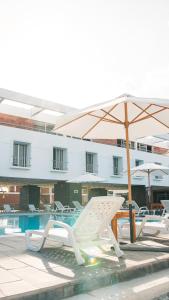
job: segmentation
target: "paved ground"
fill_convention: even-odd
[[[169,269],[157,272],[153,274],[143,277],[120,283],[107,287],[99,289],[89,292],[89,293],[71,297],[66,300],[120,300],[124,299],[129,300],[140,300],[147,299],[145,300],[160,299],[165,299],[165,300],[169,299]]]
[[[12,237],[0,237],[0,299],[18,299],[43,300],[55,300],[85,292],[109,285],[140,276],[169,267],[169,253],[161,252],[135,251],[125,251],[125,258],[119,259],[113,255],[113,251],[98,254],[98,257],[94,264],[86,260],[86,266],[78,266],[75,260],[74,255],[69,249],[58,249],[48,244],[41,253],[36,253],[26,250],[24,236],[14,236]],[[150,246],[156,246],[158,245],[163,246],[163,240],[167,241],[169,237],[165,237],[165,239],[156,240],[155,242],[148,239],[139,243],[150,249]]]

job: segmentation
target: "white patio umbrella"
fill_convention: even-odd
[[[113,139],[120,138],[126,140],[126,153],[127,159],[128,181],[129,199],[130,221],[130,231],[131,241],[133,241],[132,220],[132,200],[131,185],[130,162],[129,140],[133,140],[137,138],[149,135],[169,133],[169,100],[136,97],[125,94],[124,95],[109,101],[97,105],[91,106],[85,109],[72,114],[68,114],[58,118],[54,131],[66,135],[89,139]]]
[[[101,177],[88,173],[86,174],[84,174],[76,177],[72,179],[67,181],[67,182],[72,183],[79,183],[86,184],[93,183],[104,182],[105,180],[106,179]],[[89,192],[89,190],[88,185],[87,187],[87,196]]]
[[[131,169],[131,173],[136,174],[134,173],[138,173],[140,175],[146,174],[144,175],[148,176],[148,194],[149,202],[150,204],[151,196],[151,173],[155,172],[159,174],[160,173],[167,175],[169,174],[169,167],[163,166],[165,165],[161,165],[154,163],[147,163],[140,165]]]
[[[75,183],[91,183],[100,182],[104,182],[105,180],[106,179],[101,177],[88,173],[86,174],[84,174],[76,177],[72,179],[67,181],[67,182],[72,183],[70,182]]]

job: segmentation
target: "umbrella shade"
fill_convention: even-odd
[[[88,173],[88,174],[81,175],[72,179],[66,182],[79,183],[90,183],[101,182],[105,181],[105,179],[101,177],[91,174]]]
[[[121,138],[126,140],[126,153],[127,159],[128,181],[129,198],[130,218],[130,231],[132,235],[132,204],[131,183],[130,164],[129,141],[143,136],[168,133],[169,131],[169,100],[136,97],[125,94],[124,95],[109,101],[97,105],[91,106],[83,110],[76,113],[66,115],[58,118],[54,131],[60,133],[87,139],[112,139]]]
[[[148,177],[148,192],[149,204],[151,200],[151,187],[150,176],[152,172],[161,173],[167,175],[169,174],[169,167],[168,167],[161,165],[153,163],[147,163],[140,165],[131,169],[131,173],[136,173],[140,175],[146,174]]]
[[[79,137],[92,139],[97,138],[109,139],[118,138],[126,139],[125,125],[126,119],[125,108],[125,104],[127,104],[128,121],[128,125],[130,128],[130,141],[144,136],[162,134],[169,132],[169,100],[142,98],[136,97],[129,95],[124,95],[101,104],[89,107],[85,109],[72,114],[68,114],[58,118],[55,127],[55,131],[61,133]]]
[[[147,173],[157,172],[159,173],[160,172],[166,175],[168,175],[169,173],[169,167],[166,167],[166,166],[153,163],[145,163],[133,168],[131,168],[131,173],[135,173],[137,172],[142,174],[145,173],[149,174]]]

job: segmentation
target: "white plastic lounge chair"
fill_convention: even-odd
[[[29,211],[34,212],[39,212],[39,209],[37,208],[35,208],[34,204],[29,204],[28,207],[29,207]]]
[[[163,217],[164,216],[150,215],[145,216],[139,227],[139,229],[137,235],[139,236],[142,234],[147,233],[151,234],[156,235],[160,233],[169,233],[169,214],[167,214]]]
[[[4,212],[9,213],[14,212],[14,209],[12,208],[11,207],[9,204],[4,204]]]
[[[43,247],[47,238],[58,243],[57,246],[60,247],[65,245],[73,248],[78,265],[84,264],[85,260],[82,256],[81,251],[85,251],[85,249],[89,247],[105,245],[114,246],[115,252],[118,257],[123,256],[123,252],[120,249],[119,244],[116,239],[113,233],[110,225],[112,219],[121,206],[125,199],[121,197],[104,196],[102,197],[93,197],[88,203],[82,211],[76,222],[73,227],[69,226],[69,225],[59,221],[49,220],[43,232],[39,231],[26,231],[26,238],[27,248],[33,251],[40,251]],[[32,235],[40,236],[38,245],[36,240],[34,245],[32,238],[31,240]],[[54,228],[55,225],[58,225],[62,228]]]
[[[46,212],[53,212],[52,206],[49,204],[45,204],[44,207]]]
[[[165,215],[165,211],[168,215],[169,211],[169,200],[160,200],[164,208],[164,212],[163,215]]]
[[[76,210],[80,211],[84,208],[80,203],[79,201],[72,201],[73,205],[75,206]]]
[[[135,211],[136,209],[137,214],[139,215],[140,214],[145,215],[150,214],[150,212],[148,208],[146,206],[140,207],[138,205],[133,199],[132,202],[132,207]],[[129,205],[129,203],[127,200],[127,205]]]
[[[63,206],[63,205],[60,201],[56,201],[54,202],[55,204],[57,209],[56,210],[56,211],[64,213],[62,212],[71,212],[75,211],[75,208],[71,208],[68,206]]]
[[[147,215],[143,218],[140,221],[136,222],[136,236],[137,238],[142,235],[147,234],[157,235],[161,233],[164,234],[169,233],[169,214],[167,214],[163,217],[158,215]],[[129,237],[130,226],[129,223],[125,223],[120,226],[119,230],[121,238],[128,237]]]

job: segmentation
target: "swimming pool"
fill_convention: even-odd
[[[28,214],[20,214],[16,213],[18,214],[10,214],[0,215],[0,236],[5,235],[24,233],[25,233],[26,230],[39,230],[44,229],[49,219],[50,220],[56,220],[64,222],[70,225],[71,227],[75,223],[77,219],[79,214],[46,214],[48,213],[42,214],[32,214],[34,213]],[[123,218],[125,219],[119,219],[120,224],[128,223],[129,219],[127,218]],[[136,219],[136,222],[140,222],[144,219],[140,217]],[[156,222],[159,220],[149,220],[149,222]]]
[[[23,233],[25,233],[26,230],[31,229],[35,230],[44,229],[49,219],[50,220],[55,220],[62,221],[72,226],[75,222],[79,215],[75,214],[66,215],[56,214],[58,215],[50,214],[19,214],[15,215],[15,214],[12,215],[6,215],[0,216],[0,236],[5,235]]]

